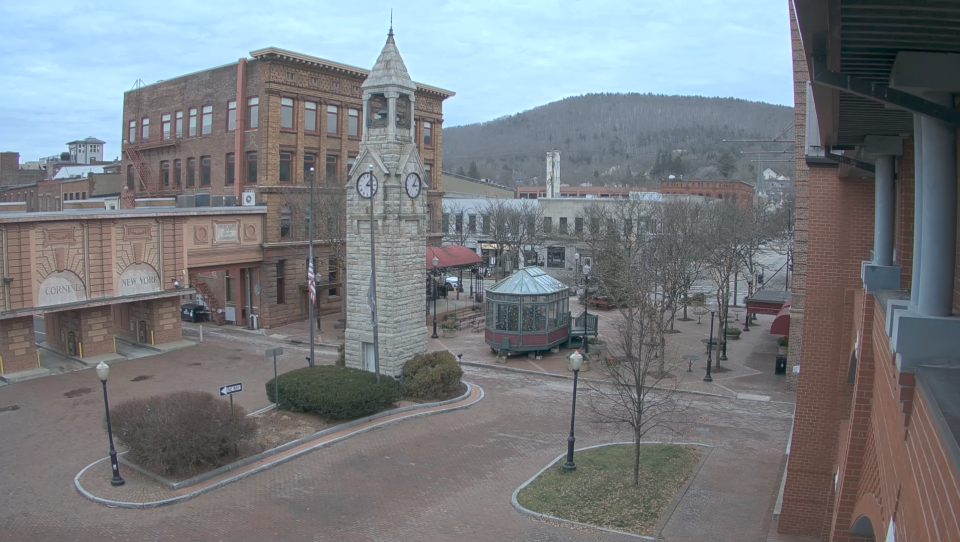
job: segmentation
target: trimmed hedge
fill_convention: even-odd
[[[437,351],[437,352],[418,354],[406,363],[402,371],[403,395],[423,400],[444,400],[450,398],[459,391],[463,371],[458,365],[456,359],[453,354],[447,351]]]
[[[395,403],[399,397],[399,387],[396,381],[388,376],[382,376],[379,385],[374,374],[363,370],[336,366],[306,367],[278,375],[278,385],[280,397],[278,409],[315,413],[332,420],[357,418],[373,414]],[[270,379],[265,385],[268,399],[274,403],[274,380]]]
[[[246,410],[236,405],[232,422],[229,402],[208,392],[194,391],[179,391],[162,395],[127,400],[111,408],[111,419],[114,436],[129,449],[128,456],[135,463],[159,474],[188,475],[222,465],[232,459],[235,444],[253,435],[257,426],[256,421],[246,416]]]

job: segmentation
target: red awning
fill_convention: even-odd
[[[786,301],[778,312],[771,326],[770,333],[772,334],[785,336],[789,335],[790,321],[790,309],[791,301]]]
[[[433,258],[437,257],[438,261],[437,268],[453,268],[470,267],[480,263],[482,260],[473,249],[456,245],[444,245],[442,246],[430,246],[426,247],[426,269],[433,269]]]

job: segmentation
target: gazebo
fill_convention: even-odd
[[[486,289],[485,341],[495,351],[535,352],[548,350],[570,339],[569,287],[551,276],[538,267],[524,267]]]

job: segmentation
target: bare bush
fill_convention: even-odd
[[[238,442],[253,435],[256,429],[256,421],[247,417],[244,408],[236,407],[232,421],[229,403],[208,392],[192,391],[180,391],[146,398],[130,399],[110,409],[114,434],[129,450],[127,458],[138,465],[157,473],[167,475],[189,475],[219,466],[233,459],[232,455]]]

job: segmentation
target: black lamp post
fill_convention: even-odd
[[[713,323],[715,311],[710,311],[711,317],[710,333],[708,341],[708,350],[707,367],[706,374],[703,380],[706,382],[712,382],[711,369],[712,360],[713,340]]]
[[[112,473],[111,486],[121,486],[125,483],[120,475],[118,465],[117,456],[112,437],[112,429],[110,420],[107,391],[106,386],[109,374],[109,367],[105,362],[101,361],[96,367],[97,374],[102,384],[106,417],[106,421],[109,443],[109,455],[111,463]]]
[[[724,311],[723,323],[722,336],[720,340],[721,347],[722,349],[719,357],[718,358],[718,368],[719,366],[719,361],[727,361],[726,351],[727,341],[726,333],[728,325],[727,322],[727,317],[728,311]]]
[[[574,446],[575,440],[574,431],[578,374],[582,364],[583,358],[579,351],[575,351],[570,357],[570,365],[574,373],[573,397],[572,404],[570,434],[567,440],[568,445],[566,462],[562,465],[562,469],[570,471],[576,470],[576,466],[574,462]]]
[[[432,260],[433,268],[433,273],[434,281],[433,279],[434,301],[433,324],[433,332],[431,338],[437,339],[439,337],[437,333],[437,320],[436,316],[437,312],[437,268],[439,261],[438,257],[434,256]]]

